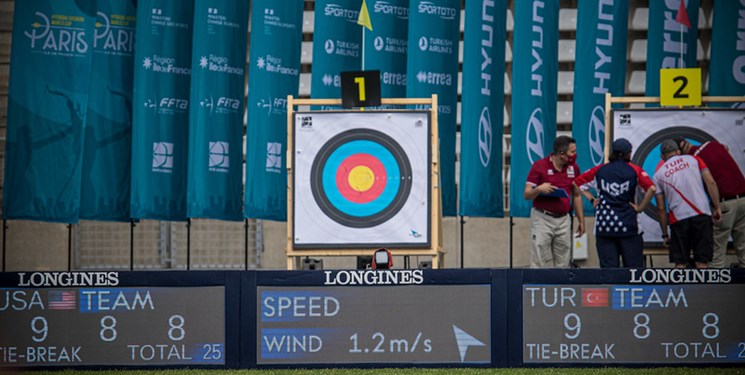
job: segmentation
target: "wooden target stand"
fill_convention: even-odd
[[[430,219],[430,246],[425,248],[392,248],[386,247],[393,256],[431,256],[432,268],[437,269],[443,267],[444,254],[443,245],[441,198],[439,180],[439,156],[437,94],[430,98],[381,98],[381,105],[425,105],[430,106],[430,145],[431,149],[430,182],[430,196],[431,200]],[[288,176],[287,215],[287,240],[286,253],[288,270],[300,269],[300,261],[304,257],[371,256],[377,248],[361,249],[295,249],[293,237],[295,223],[292,209],[293,205],[294,187],[293,152],[295,144],[293,126],[294,122],[295,106],[337,106],[341,108],[342,99],[297,99],[290,95],[287,99],[287,172]],[[351,113],[362,112],[363,109],[341,111]]]
[[[609,160],[610,152],[610,148],[613,141],[611,134],[611,113],[613,104],[621,104],[625,106],[636,103],[644,103],[661,104],[660,97],[613,97],[610,93],[606,93],[605,98],[605,143],[604,154],[606,164]],[[745,96],[701,96],[701,104],[708,103],[745,103]],[[660,246],[654,247],[645,246],[643,250],[643,255],[645,259],[645,266],[648,260],[651,267],[653,267],[652,256],[663,256],[669,254],[669,249]],[[704,109],[710,107],[701,106],[696,107],[687,107],[693,109]],[[733,249],[728,249],[727,254],[734,254]],[[668,107],[670,109],[678,109],[683,106],[672,108]],[[667,107],[661,107],[663,109]]]

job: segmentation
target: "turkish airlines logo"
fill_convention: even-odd
[[[488,107],[484,107],[479,118],[479,130],[478,134],[479,138],[478,140],[480,161],[484,167],[487,167],[490,161],[492,146],[492,128],[489,109]]]
[[[532,113],[529,120],[526,132],[526,147],[527,155],[531,164],[532,164],[544,157],[544,129],[542,121],[542,112],[541,108],[536,108]]]
[[[335,48],[333,40],[329,39],[325,42],[325,43],[324,47],[327,54],[331,54],[333,53]]]
[[[590,118],[588,130],[588,141],[593,165],[599,165],[603,162],[604,158],[603,142],[605,135],[605,127],[604,123],[605,113],[604,109],[600,106],[596,106],[593,110]]]
[[[582,288],[582,303],[581,303],[583,307],[605,307],[609,306],[609,296],[607,288]]]

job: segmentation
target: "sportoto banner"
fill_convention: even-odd
[[[745,94],[745,49],[739,36],[745,33],[745,25],[741,20],[745,10],[745,1],[715,1],[714,6],[711,43],[711,56],[710,67],[716,67],[709,69],[709,85],[708,94],[712,96],[736,96]],[[725,104],[729,106],[733,104]]]
[[[632,162],[642,167],[652,176],[661,159],[659,146],[662,141],[678,136],[686,137],[692,144],[698,145],[708,141],[717,141],[727,146],[741,170],[745,172],[745,127],[745,110],[695,110],[614,110],[612,114],[613,138],[626,137],[633,146]],[[656,206],[653,201],[640,216],[645,242],[661,243],[661,231],[657,217]]]
[[[657,1],[650,1],[648,21],[648,36],[646,68],[646,96],[659,97],[660,81],[660,69],[667,68],[691,68],[696,67],[699,6],[699,0],[685,0],[686,7],[691,29],[675,21],[677,16],[681,0],[669,0]]]
[[[360,248],[383,247],[426,247],[430,245],[431,179],[431,146],[429,112],[421,111],[395,112],[298,112],[294,114],[293,185],[293,234],[294,248]]]
[[[313,73],[311,79],[311,95],[313,99],[336,98],[341,98],[341,83],[340,72],[345,71],[357,71],[361,69],[362,35],[364,28],[357,24],[360,11],[360,0],[348,0],[344,1],[332,0],[320,0],[315,2],[315,7],[313,45]]]
[[[367,2],[370,18],[373,27],[373,31],[365,30],[365,37],[364,46],[365,54],[363,66],[367,70],[379,70],[381,74],[381,98],[402,98],[406,96],[407,74],[407,66],[409,14],[409,0],[374,0]]]
[[[287,213],[287,178],[285,157],[287,141],[287,95],[298,96],[302,31],[303,0],[254,0],[251,23],[253,31],[251,35],[248,106],[244,216],[252,218],[286,221]]]
[[[97,2],[97,26],[94,33],[90,88],[84,146],[80,206],[80,219],[115,221],[126,221],[130,220],[131,128],[136,12],[134,0],[122,1],[108,0]]]
[[[243,168],[243,144],[244,92],[247,40],[247,32],[249,0],[197,0],[195,7],[192,62],[191,103],[190,113],[187,200],[187,217],[195,217],[230,220],[243,220],[242,186]]]
[[[137,16],[135,61],[133,106],[131,214],[133,218],[167,220],[186,220],[187,153],[189,120],[192,38],[193,2],[177,0],[145,0],[138,2]]]
[[[524,199],[522,194],[524,190],[528,173],[533,163],[549,155],[556,135],[556,117],[558,54],[558,22],[559,0],[526,0],[515,2],[515,17],[513,71],[513,89],[511,145],[510,217],[529,217],[532,202]]]
[[[407,84],[406,97],[415,98],[429,97],[433,94],[438,94],[438,116],[440,177],[443,216],[456,216],[457,197],[455,179],[455,144],[457,120],[457,94],[459,63],[458,58],[461,2],[457,0],[442,0],[436,1],[412,0],[411,5],[408,42],[410,46],[408,57],[407,76],[412,78]]]
[[[93,4],[83,10],[72,0],[37,0],[15,2],[8,101],[7,133],[3,198],[3,219],[25,219],[56,222],[76,223],[79,218],[81,174],[85,117],[87,109],[91,59],[93,47],[93,28],[96,17]]]
[[[605,95],[608,91],[614,96],[623,96],[625,83],[627,46],[628,0],[620,0],[613,2],[579,2],[578,7],[578,19],[574,79],[573,116],[572,135],[577,142],[577,163],[583,171],[604,163],[605,132]],[[584,209],[586,214],[593,214],[594,210],[589,201],[585,201]]]
[[[503,131],[506,18],[507,1],[480,0],[466,2],[464,45],[462,94],[459,211],[460,216],[497,217],[504,217],[502,143]]]

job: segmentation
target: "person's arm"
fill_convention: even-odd
[[[646,171],[645,171],[640,167],[634,164],[628,164],[636,171],[638,184],[645,192],[641,202],[637,206],[634,201],[631,204],[635,211],[638,213],[642,212],[650,202],[655,193],[657,189],[654,183]]]
[[[629,203],[634,209],[637,213],[639,213],[643,211],[651,201],[652,197],[655,195],[656,189],[654,185],[652,185],[646,190],[641,202],[638,205],[633,202]]]
[[[580,190],[575,184],[573,184],[572,191],[572,197],[574,209],[579,222],[578,227],[576,232],[578,237],[582,236],[585,232],[585,220],[581,195]]]
[[[655,195],[657,210],[658,219],[661,229],[662,233],[663,245],[667,248],[669,245],[669,241],[670,239],[668,231],[668,221],[667,212],[665,208],[665,197],[663,192],[659,192],[659,193]]]
[[[701,171],[702,178],[705,185],[710,198],[714,209],[712,213],[712,219],[715,223],[719,223],[722,217],[720,203],[720,198],[719,194],[718,187],[708,168]]]
[[[532,200],[542,194],[550,194],[554,192],[557,188],[549,183],[550,182],[545,182],[537,186],[527,181],[524,192],[524,198],[527,200]]]
[[[576,183],[577,182],[573,183],[573,188],[579,190],[581,195],[585,197],[588,201],[590,201],[594,208],[596,208],[598,203],[598,198],[593,195],[589,190],[590,189],[583,189],[576,184]]]

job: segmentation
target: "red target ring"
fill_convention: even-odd
[[[378,198],[385,188],[387,179],[386,171],[382,163],[376,158],[369,154],[361,153],[352,155],[347,158],[339,165],[336,175],[336,181],[338,189],[342,196],[352,202],[357,203],[368,203]]]

